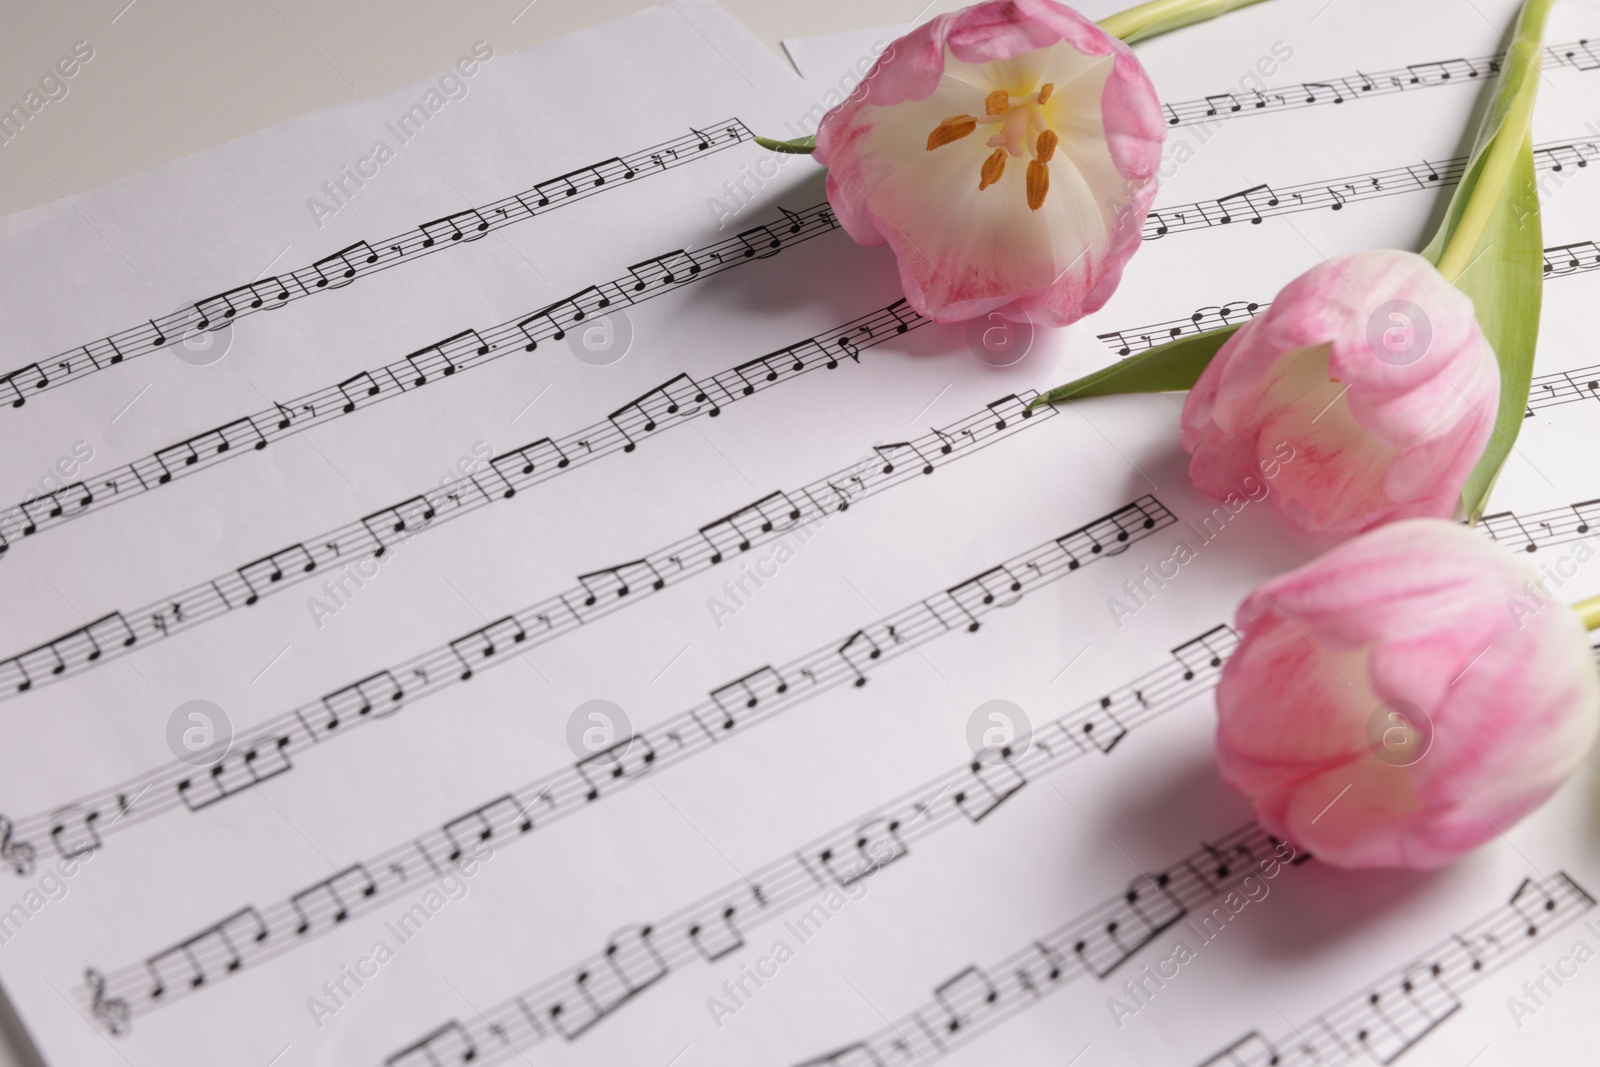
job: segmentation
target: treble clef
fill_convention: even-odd
[[[0,815],[0,861],[10,864],[19,876],[26,876],[33,871],[35,851],[33,846],[25,841],[13,841],[13,825],[8,818]]]
[[[106,996],[106,979],[97,969],[90,968],[85,971],[85,981],[92,991],[91,1013],[113,1036],[121,1036],[127,1032],[131,1013],[127,1002],[124,998]]]

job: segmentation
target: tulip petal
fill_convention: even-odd
[[[1266,584],[1242,605],[1235,621],[1243,640],[1224,670],[1218,693],[1217,763],[1226,782],[1251,798],[1261,824],[1303,845],[1327,863],[1350,867],[1438,867],[1502,832],[1546,800],[1572,772],[1600,732],[1600,679],[1578,616],[1538,591],[1546,580],[1480,534],[1458,524],[1426,519],[1396,523],[1350,540],[1308,565]],[[1390,745],[1390,731],[1398,731],[1405,744]]]
[[[1243,326],[1216,355],[1190,393],[1182,420],[1182,444],[1192,453],[1191,476],[1198,490],[1220,498],[1282,443],[1293,448],[1296,457],[1277,479],[1276,505],[1304,529],[1344,536],[1403,518],[1449,516],[1488,439],[1498,401],[1499,371],[1467,299],[1415,254],[1380,249],[1325,262],[1288,284],[1266,311]]]
[[[1165,129],[1153,88],[1130,50],[1076,13],[1050,0],[992,0],[961,12],[935,18],[900,40],[879,59],[859,91],[825,117],[817,135],[816,159],[829,167],[828,194],[843,227],[862,245],[888,244],[896,255],[908,301],[920,312],[942,322],[970,319],[1011,305],[1043,325],[1065,325],[1102,306],[1118,284],[1123,266],[1140,244],[1143,221],[1156,191],[1155,173]],[[1047,165],[1048,192],[1032,211],[1026,191],[1028,160],[1015,158],[990,188],[977,189],[983,158],[994,149],[985,133],[1012,128],[980,125],[978,133],[927,152],[927,134],[952,114],[985,115],[984,100],[997,89],[1023,101],[1048,81],[1053,93],[1039,109],[1059,142]],[[1033,142],[1031,132],[1016,144],[1004,137],[1012,153]]]

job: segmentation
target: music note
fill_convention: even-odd
[[[713,962],[744,946],[745,942],[742,934],[733,922],[737,908],[730,905],[703,919],[699,919],[689,926],[687,932],[692,944],[707,962]]]
[[[632,289],[636,292],[644,292],[651,284],[670,285],[681,279],[693,277],[701,272],[703,266],[689,253],[681,249],[631,265],[627,269],[635,279]]]
[[[1029,404],[1016,394],[1012,394],[985,405],[995,416],[994,429],[999,430],[1006,429],[1011,418],[1019,415],[1023,419],[1032,418],[1034,413]]]
[[[337,287],[352,282],[359,269],[358,263],[372,264],[377,261],[378,256],[365,241],[360,241],[327,257],[314,261],[311,267],[318,276],[316,288]]]
[[[447,1067],[469,1063],[476,1059],[478,1050],[465,1028],[458,1022],[452,1021],[433,1030],[416,1043],[387,1058],[384,1067]]]
[[[600,751],[579,761],[575,767],[587,786],[585,799],[592,802],[600,797],[606,779],[615,780],[640,776],[651,771],[656,758],[654,747],[640,734],[619,741]]]
[[[859,688],[866,684],[867,679],[863,671],[863,665],[857,663],[855,657],[860,655],[864,649],[867,660],[875,660],[881,657],[882,651],[876,641],[867,634],[865,630],[857,630],[837,650],[840,657],[856,676],[853,684]]]
[[[447,857],[452,863],[461,860],[465,850],[462,839],[473,838],[480,844],[494,839],[503,830],[512,830],[519,835],[531,832],[535,822],[523,806],[511,795],[507,794],[442,825],[442,832],[451,847]]]
[[[539,194],[538,207],[548,206],[554,196],[571,197],[578,195],[579,187],[573,179],[578,178],[585,179],[591,188],[599,187],[605,183],[605,176],[594,166],[581,168],[542,182],[536,183],[533,188]],[[625,176],[632,177],[631,170]]]
[[[1527,530],[1523,523],[1512,511],[1483,516],[1480,521],[1495,541],[1504,543],[1513,548],[1521,548],[1524,552],[1535,553],[1539,547],[1535,539]]]
[[[290,897],[290,903],[299,920],[295,928],[296,935],[304,936],[321,920],[327,920],[336,925],[347,920],[350,914],[350,900],[375,896],[378,887],[364,864],[356,863],[328,878]]]
[[[1587,534],[1600,519],[1600,498],[1569,505],[1578,520],[1576,528],[1577,534]],[[1585,514],[1585,509],[1589,510],[1592,514]]]
[[[609,307],[611,300],[595,286],[591,286],[543,309],[518,325],[532,341],[534,336],[526,329],[526,324],[537,318],[546,320],[554,329],[553,338],[557,340],[564,339],[567,327],[582,321],[595,311]],[[564,324],[558,317],[562,313],[567,320]]]
[[[744,246],[742,254],[745,258],[771,258],[781,247],[781,238],[772,232],[767,225],[763,224],[740,232],[734,236]],[[763,247],[769,250],[765,252],[759,251]]]
[[[1546,888],[1536,883],[1530,878],[1524,878],[1510,898],[1510,906],[1524,921],[1526,935],[1530,938],[1537,937],[1540,929],[1538,915],[1539,911],[1550,912],[1556,911],[1557,903]]]
[[[816,853],[816,858],[841,886],[847,887],[872,875],[883,867],[908,855],[908,849],[901,837],[899,819],[875,818],[843,835],[840,846],[826,846]]]
[[[489,659],[508,646],[523,643],[526,638],[526,632],[515,616],[507,616],[449,642],[448,647],[462,664],[460,679],[465,682],[473,677],[474,669],[472,665],[475,660]]]
[[[1230,201],[1241,201],[1252,215],[1251,224],[1260,224],[1263,218],[1257,204],[1258,199],[1268,208],[1277,207],[1281,201],[1268,185],[1262,184],[1218,199],[1216,202],[1222,210],[1221,224],[1230,224],[1233,220],[1233,215],[1228,206]]]
[[[670,967],[651,942],[653,929],[646,926],[619,934],[608,943],[603,954],[605,967],[584,971],[575,976],[574,982],[587,1009],[593,1013],[591,1017],[576,1025],[569,1014],[556,1023],[564,1036],[571,1040],[641,992],[667,976]]]
[[[956,1033],[965,1026],[981,1020],[985,1012],[999,1010],[1000,994],[993,981],[977,966],[969,966],[935,988],[933,997],[944,1013],[943,1029],[950,1033]]]
[[[724,715],[723,729],[731,729],[736,718],[731,705],[740,704],[747,710],[756,708],[764,695],[782,695],[788,691],[788,683],[774,668],[766,666],[710,691],[711,698]]]
[[[337,387],[346,401],[342,408],[343,412],[347,414],[354,410],[358,401],[351,391],[352,386],[359,388],[364,385],[366,396],[376,396],[380,391],[380,386],[368,371],[362,371],[339,383]]]
[[[1112,696],[1105,696],[1078,726],[1078,732],[1103,754],[1109,754],[1128,733],[1128,728],[1112,710],[1113,700]]]
[[[1302,83],[1307,92],[1306,103],[1313,104],[1317,102],[1316,90],[1326,90],[1333,98],[1333,104],[1340,104],[1344,103],[1344,97],[1335,86],[1325,83],[1308,82]]]
[[[510,469],[519,477],[524,477],[535,472],[541,464],[559,469],[569,466],[569,460],[564,451],[550,438],[546,437],[504,454],[491,458],[489,465],[507,485],[501,496],[507,500],[516,494],[516,486],[511,475],[505,473]]]
[[[440,219],[420,224],[418,228],[424,236],[421,247],[426,248],[432,247],[438,239],[445,239],[450,241],[475,240],[482,236],[489,228],[489,224],[477,210],[469,209]]]
[[[376,712],[375,718],[384,717],[396,710],[405,698],[405,691],[389,670],[382,670],[353,683],[324,695],[321,700],[326,716],[323,726],[325,731],[332,731],[353,714],[359,718]]]
[[[661,590],[666,582],[654,565],[648,559],[642,559],[578,576],[579,583],[584,587],[586,594],[583,605],[594,606],[603,596],[626,597],[641,578],[646,579],[653,590]]]
[[[735,546],[738,552],[748,551],[752,544],[753,530],[763,533],[773,532],[779,522],[784,522],[786,528],[798,522],[801,510],[786,493],[779,491],[768,495],[751,504],[700,528],[698,532],[712,550],[710,560],[712,564],[721,563],[727,546]]]
[[[1171,654],[1184,668],[1183,679],[1188,682],[1220,668],[1223,661],[1237,643],[1237,636],[1230,627],[1225,625],[1216,627],[1197,638],[1172,649]]]
[[[0,377],[0,381],[11,394],[11,407],[20,408],[26,403],[25,389],[30,387],[36,390],[45,389],[50,381],[36,362]]]
[[[640,417],[644,433],[652,432],[658,427],[660,418],[682,414],[687,418],[698,413],[698,409],[684,410],[685,403],[696,405],[707,403],[708,397],[705,389],[686,374],[681,374],[611,413],[608,418],[627,437],[624,452],[632,452],[636,444],[621,426],[621,417],[635,413]],[[720,409],[713,403],[708,414],[714,416],[720,413]]]
[[[881,472],[885,475],[892,474],[896,468],[893,457],[897,454],[906,451],[910,452],[923,462],[922,473],[926,475],[934,472],[934,465],[913,442],[899,442],[882,445],[876,445],[872,448],[884,461]]]
[[[99,811],[71,808],[58,811],[53,815],[50,833],[51,842],[61,856],[68,858],[84,856],[101,848],[101,840],[95,828],[100,816]]]
[[[974,785],[956,791],[951,798],[959,810],[974,823],[980,822],[1026,785],[1027,780],[1013,759],[1011,746],[1007,746],[997,750],[989,750],[982,756],[972,761],[968,769],[974,778]]]
[[[986,571],[973,578],[949,588],[945,593],[969,619],[967,631],[975,632],[981,627],[976,612],[990,606],[1003,607],[1010,606],[1020,600],[1020,596],[1012,596],[1003,600],[996,599],[1021,592],[1021,581],[1004,564]]]
[[[215,325],[225,325],[227,320],[234,318],[241,308],[256,310],[262,308],[269,300],[281,305],[288,301],[290,295],[286,285],[276,276],[225,291],[213,297],[197,302],[194,306],[199,317],[194,325],[196,329],[205,330]],[[160,347],[165,341],[158,329],[157,336],[151,347]]]
[[[442,342],[422,348],[404,357],[413,369],[412,386],[419,387],[428,383],[428,370],[443,361],[443,374],[447,376],[453,374],[457,368],[443,348],[447,342]]]
[[[395,545],[403,544],[436,516],[435,507],[422,496],[416,496],[389,507],[362,517],[360,522],[367,530],[376,546],[372,552],[375,557],[383,556],[389,550],[392,533],[405,535],[392,539]]]
[[[262,587],[283,580],[286,563],[290,568],[298,566],[304,574],[316,569],[316,561],[304,544],[298,543],[238,568],[236,572],[248,592],[244,601],[245,605],[253,605],[259,600]]]

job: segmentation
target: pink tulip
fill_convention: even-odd
[[[1507,829],[1549,797],[1583,758],[1600,728],[1600,681],[1583,623],[1574,611],[1549,599],[1549,587],[1503,548],[1465,526],[1425,518],[1389,525],[1341,545],[1311,563],[1264,585],[1239,608],[1236,623],[1243,640],[1223,670],[1219,691],[1218,760],[1224,781],[1251,798],[1260,824],[1342,867],[1439,867]]]
[[[1491,433],[1499,396],[1499,366],[1474,317],[1473,303],[1417,254],[1377,249],[1325,262],[1290,283],[1265,312],[1247,323],[1216,355],[1188,396],[1182,416],[1182,446],[1192,454],[1190,478],[1199,491],[1223,499],[1286,441],[1297,456],[1274,481],[1276,505],[1295,523],[1310,531],[1345,535],[1408,517],[1449,517]]]
[[[1153,87],[1131,50],[1077,13],[1054,0],[992,0],[923,24],[885,51],[856,93],[824,117],[817,134],[816,160],[828,166],[827,194],[843,227],[862,245],[889,244],[897,258],[905,293],[912,307],[942,323],[972,319],[1011,305],[1042,325],[1063,326],[1101,307],[1115,290],[1124,265],[1140,244],[1142,227],[1153,197],[1165,125]]]

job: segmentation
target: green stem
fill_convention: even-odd
[[[1219,16],[1233,10],[1261,2],[1261,0],[1149,0],[1143,4],[1103,19],[1098,24],[1103,30],[1129,44]]]
[[[1518,156],[1531,134],[1533,113],[1538,87],[1538,69],[1545,26],[1553,0],[1527,0],[1517,24],[1516,35],[1506,54],[1501,78],[1510,78],[1514,66],[1529,67],[1534,73],[1520,87],[1482,161],[1480,176],[1462,213],[1459,223],[1438,262],[1439,272],[1453,284],[1471,264],[1479,244],[1504,196],[1516,166]]]
[[[1572,606],[1589,631],[1600,629],[1600,597],[1595,597]]]

